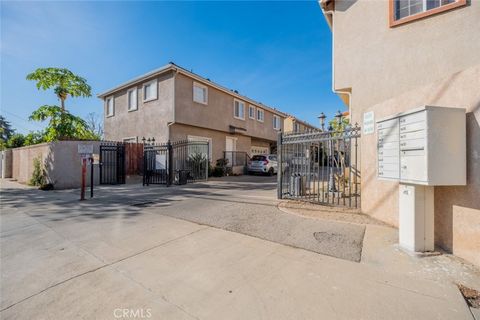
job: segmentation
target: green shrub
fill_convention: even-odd
[[[46,181],[45,172],[40,157],[38,157],[33,159],[33,171],[32,176],[30,180],[29,185],[42,187],[42,186],[46,185]]]
[[[212,171],[212,176],[216,177],[220,177],[224,176],[224,168],[219,166],[215,166]]]

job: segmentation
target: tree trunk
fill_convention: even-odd
[[[60,98],[61,102],[61,111],[64,112],[65,112],[65,99],[62,97]]]

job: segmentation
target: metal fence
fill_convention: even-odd
[[[100,166],[99,175],[100,180],[100,184],[125,184],[125,146],[123,143],[109,142],[104,142],[100,147],[99,162]]]
[[[239,151],[224,151],[223,153],[226,167],[243,166],[247,166],[249,158],[249,156],[247,152]]]
[[[147,144],[144,146],[143,185],[156,184],[164,184],[168,186],[174,184],[184,184],[200,180],[207,180],[208,176],[209,154],[209,143],[206,141],[185,141],[169,142],[161,144]]]
[[[280,133],[278,139],[278,161],[279,165],[278,176],[278,198],[283,199],[292,199],[329,205],[356,208],[360,207],[360,176],[359,149],[360,127],[356,125],[352,127],[348,126],[343,130],[337,132],[332,129],[328,131],[313,131],[301,133]]]

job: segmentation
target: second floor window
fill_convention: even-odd
[[[207,87],[198,83],[194,83],[193,86],[193,100],[196,102],[203,104],[207,104],[208,95],[208,91]]]
[[[135,88],[128,90],[127,93],[128,111],[132,111],[137,110],[137,89]]]
[[[144,84],[143,87],[143,101],[145,102],[157,99],[158,89],[157,80],[155,79]]]
[[[249,118],[251,119],[255,119],[255,107],[250,105],[249,108]]]
[[[300,125],[298,123],[294,123],[294,132],[300,132]]]
[[[264,110],[260,109],[257,109],[257,121],[262,122],[264,122]]]
[[[112,97],[110,97],[106,99],[106,115],[107,117],[115,115],[114,114],[114,98]]]
[[[234,117],[240,119],[244,120],[245,118],[245,113],[244,115],[245,107],[245,103],[241,101],[237,100],[234,100]]]
[[[281,126],[280,125],[280,117],[275,115],[273,117],[273,128],[276,130],[280,130]]]
[[[456,3],[463,1],[461,0],[393,0],[394,9],[394,16],[395,20],[399,20],[408,17],[412,16],[432,10]]]

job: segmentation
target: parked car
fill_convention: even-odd
[[[277,172],[278,164],[277,159],[277,155],[270,154],[268,155],[254,155],[249,161],[247,166],[249,174],[256,173],[262,173],[266,174],[273,175]]]

